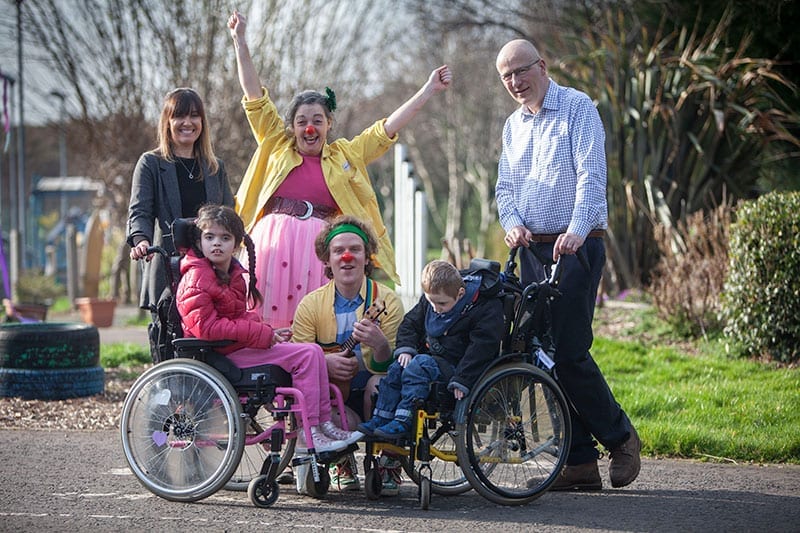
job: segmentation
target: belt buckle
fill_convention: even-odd
[[[306,200],[301,201],[306,205],[306,212],[301,216],[296,217],[301,220],[305,220],[311,217],[313,213],[314,208],[312,203]]]

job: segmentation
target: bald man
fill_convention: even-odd
[[[596,438],[610,453],[609,475],[612,487],[623,487],[634,481],[639,473],[641,442],[629,418],[619,405],[589,351],[593,341],[592,324],[596,296],[605,260],[604,233],[607,226],[605,135],[600,116],[590,98],[583,92],[559,85],[549,77],[545,60],[530,41],[519,39],[504,44],[497,57],[496,66],[501,82],[520,107],[508,117],[503,130],[496,194],[500,222],[506,232],[504,241],[510,248],[520,247],[521,278],[524,284],[544,279],[543,266],[537,257],[555,261],[562,255],[561,298],[552,304],[556,371],[560,381],[577,411],[572,410],[572,441],[566,465],[550,490],[601,490]],[[574,256],[581,246],[588,260],[588,272]]]

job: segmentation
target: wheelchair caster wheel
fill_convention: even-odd
[[[312,468],[309,466],[306,476],[306,488],[308,495],[314,498],[323,498],[328,492],[330,485],[330,475],[327,465],[322,464],[318,464],[319,479],[318,483],[314,481],[313,472]]]
[[[365,494],[369,500],[377,500],[380,498],[382,487],[382,480],[379,472],[377,468],[371,468],[365,472]]]
[[[419,493],[420,508],[423,510],[428,510],[430,504],[431,494],[431,478],[424,476],[420,478]]]
[[[259,475],[251,480],[248,486],[248,495],[251,501],[255,506],[263,508],[271,506],[277,499],[279,495],[279,487],[277,481],[273,480],[271,482],[267,481],[268,475]]]

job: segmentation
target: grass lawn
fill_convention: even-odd
[[[623,311],[625,326],[609,329],[604,326],[602,312],[592,353],[607,379],[619,403],[632,419],[643,442],[643,453],[652,456],[681,457],[712,461],[790,463],[800,464],[800,369],[729,357],[723,339],[688,341],[676,338],[670,328],[657,319],[651,307]],[[602,335],[613,330],[614,338]]]

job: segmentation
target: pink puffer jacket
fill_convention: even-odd
[[[191,250],[181,262],[181,277],[176,296],[178,310],[181,316],[185,336],[210,340],[218,340],[229,339],[237,342],[217,351],[228,353],[243,348],[270,348],[274,334],[273,328],[262,320],[258,313],[246,311],[246,294],[245,269],[235,259],[232,263],[230,284],[226,285],[220,283],[209,260],[198,256]]]

